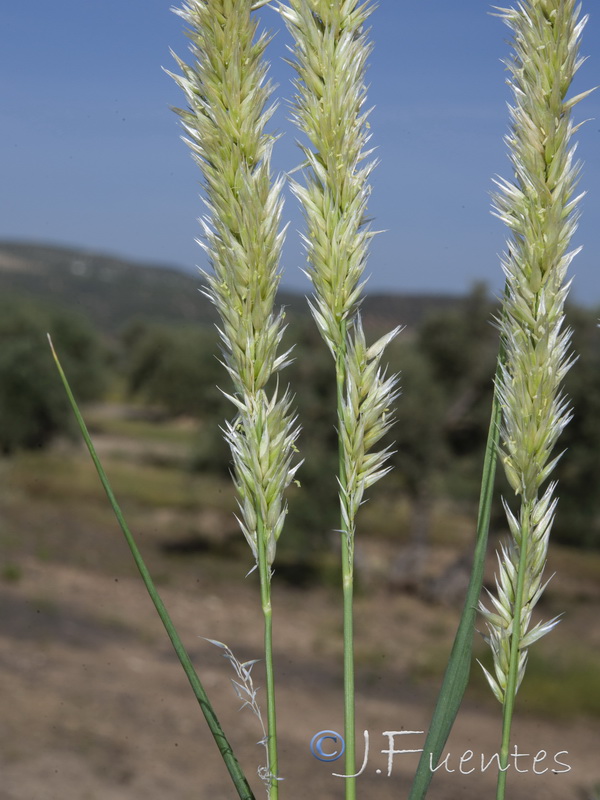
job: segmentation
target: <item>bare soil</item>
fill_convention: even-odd
[[[56,484],[32,472],[25,474],[6,461],[0,468],[0,800],[229,800],[237,796],[185,677],[104,501],[83,483],[71,502],[56,497]],[[241,661],[261,657],[262,629],[256,573],[244,577],[251,565],[247,551],[227,544],[237,534],[231,515],[220,509],[159,508],[141,509],[132,503],[130,520],[160,591],[258,799],[265,795],[256,770],[265,761],[258,721],[238,700],[231,685],[232,667],[203,636],[225,642]],[[358,760],[362,763],[365,748],[362,731],[368,731],[369,755],[358,781],[359,797],[365,800],[406,799],[417,755],[392,753],[392,775],[388,775],[388,751],[422,748],[425,735],[386,732],[426,731],[460,612],[392,588],[387,577],[398,543],[365,537],[356,558],[366,575],[356,599],[356,632]],[[337,800],[343,797],[343,760],[327,763],[317,760],[309,750],[312,737],[323,730],[342,731],[342,626],[338,588],[322,586],[296,590],[274,575],[274,610],[281,800]],[[572,716],[558,721],[554,713],[534,716],[521,701],[512,738],[520,754],[510,767],[508,782],[510,800],[598,800],[600,796],[600,728],[597,718]],[[500,745],[499,705],[475,683],[468,693],[428,797],[432,800],[478,800],[495,797],[494,766],[483,769]],[[559,612],[569,602],[564,641],[600,648],[600,587],[592,569],[589,579],[572,571],[551,584],[560,596]],[[173,530],[202,532],[209,542],[203,553],[164,548]],[[437,545],[428,562],[439,574],[456,554]],[[107,437],[99,442],[104,454],[127,446],[122,439],[116,444]],[[264,686],[262,662],[253,671],[256,686]],[[77,470],[90,468],[84,452]],[[219,553],[216,531],[227,540]],[[128,454],[139,459],[139,447]]]
[[[5,800],[221,800],[237,797],[172,649],[139,580],[25,557],[20,563],[21,579],[0,583],[0,690],[3,700],[0,721],[0,799]],[[415,756],[396,754],[391,777],[387,775],[389,738],[383,731],[425,731],[434,700],[435,684],[419,677],[420,658],[430,670],[432,654],[446,658],[457,612],[423,604],[416,599],[381,590],[357,599],[357,709],[360,731],[369,730],[369,760],[358,781],[360,796],[369,800],[406,797]],[[335,590],[324,588],[300,591],[278,584],[275,591],[279,728],[281,748],[282,797],[330,800],[343,797],[343,781],[330,773],[343,772],[342,760],[329,765],[314,758],[309,749],[312,736],[323,729],[342,730],[340,630]],[[254,579],[224,580],[213,563],[197,570],[182,569],[180,582],[163,586],[161,592],[258,797],[265,796],[255,772],[263,757],[257,720],[248,710],[242,710],[229,682],[233,672],[217,648],[198,637],[224,640],[241,660],[261,655],[261,622]],[[521,756],[508,774],[511,799],[592,800],[592,788],[600,776],[598,760],[599,732],[597,722],[584,719],[563,723],[528,716],[520,717],[513,736]],[[468,697],[446,752],[451,754],[434,779],[430,796],[434,800],[493,797],[493,767],[482,773],[481,754],[488,758],[498,749],[498,709],[485,698]],[[425,737],[413,734],[394,737],[395,750],[421,747]],[[463,761],[461,775],[459,757],[471,749],[474,758]],[[255,683],[262,685],[261,663],[256,665]],[[532,758],[543,750],[549,755],[534,765]],[[358,746],[359,763],[364,751],[362,738]]]

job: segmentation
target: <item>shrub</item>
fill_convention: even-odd
[[[0,448],[6,455],[19,448],[38,448],[46,445],[57,435],[73,431],[72,419],[64,399],[64,393],[54,367],[48,358],[46,334],[50,333],[60,349],[70,374],[75,393],[82,402],[99,398],[104,387],[102,351],[95,333],[85,320],[73,313],[55,310],[14,298],[4,299],[0,307]]]

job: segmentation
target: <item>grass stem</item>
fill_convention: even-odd
[[[294,118],[310,145],[300,145],[305,159],[306,186],[293,182],[293,191],[303,204],[307,228],[308,275],[315,287],[311,308],[316,324],[334,359],[337,401],[341,556],[344,645],[343,665],[344,683],[345,800],[356,799],[355,713],[355,688],[353,632],[354,542],[357,514],[367,488],[387,473],[388,449],[373,453],[372,448],[391,427],[390,408],[398,395],[396,377],[387,378],[379,365],[384,349],[399,330],[387,334],[371,347],[367,347],[359,313],[363,275],[371,236],[366,211],[370,190],[368,179],[374,163],[366,163],[368,135],[367,115],[362,109],[366,98],[365,69],[371,46],[367,37],[366,23],[372,9],[368,3],[291,0],[279,8],[295,41],[293,65],[297,73]]]
[[[263,552],[259,556],[259,569],[261,593],[261,602],[264,624],[264,646],[266,685],[267,721],[267,734],[268,774],[265,781],[267,783],[269,800],[277,800],[279,784],[278,775],[278,759],[274,671],[273,660],[273,638],[271,592],[270,567],[267,560],[266,553],[262,547]]]
[[[530,533],[528,523],[521,526],[520,554],[513,610],[513,622],[510,643],[509,665],[503,707],[501,746],[499,757],[499,765],[496,800],[505,800],[507,771],[509,764],[509,755],[512,725],[516,696],[520,680],[519,677],[521,653],[523,608],[526,600],[525,593],[525,579],[529,554],[529,539]],[[528,521],[531,517],[532,510],[530,504],[524,516]]]
[[[343,602],[343,614],[344,624],[343,628],[344,646],[344,733],[346,750],[345,751],[345,775],[350,776],[356,775],[355,732],[355,700],[353,622],[353,578],[352,569],[348,562],[351,557],[349,553],[347,540],[344,536],[342,540]],[[345,794],[346,800],[354,800],[356,796],[356,777],[346,777],[345,782]]]
[[[356,800],[356,777],[350,777],[356,774],[355,691],[354,658],[354,608],[353,604],[354,580],[353,525],[349,527],[341,512],[341,559],[343,606],[343,663],[344,709],[345,771],[345,794],[346,800]],[[341,345],[338,349],[336,363],[337,415],[338,425],[343,425],[344,392],[346,384],[346,339],[347,335],[346,324],[341,322]],[[347,488],[346,461],[342,438],[338,436],[339,459],[338,474],[341,487]]]

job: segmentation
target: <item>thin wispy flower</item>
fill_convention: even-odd
[[[240,662],[231,649],[225,644],[217,640],[202,637],[212,644],[224,650],[223,657],[227,659],[236,673],[237,679],[231,679],[236,694],[242,702],[239,711],[248,708],[258,720],[262,733],[262,738],[257,743],[265,748],[268,761],[268,736],[267,731],[258,700],[258,690],[255,686],[252,676],[252,668],[259,661],[255,659],[244,662]],[[267,782],[270,778],[270,770],[264,766],[259,766],[258,771],[259,776]]]
[[[515,181],[497,180],[500,191],[495,198],[495,213],[512,232],[503,262],[507,285],[500,326],[506,353],[497,388],[503,411],[500,458],[512,489],[520,499],[520,509],[515,513],[505,504],[511,539],[498,555],[497,597],[490,594],[491,610],[481,603],[494,660],[494,674],[485,671],[489,684],[503,707],[504,719],[497,798],[504,797],[514,699],[526,669],[528,648],[557,624],[558,618],[531,627],[533,610],[545,587],[543,573],[556,504],[554,482],[539,496],[560,455],[553,453],[560,434],[572,416],[560,385],[574,360],[569,351],[570,332],[565,326],[564,306],[570,282],[567,278],[568,267],[577,251],[568,251],[578,220],[576,187],[580,167],[574,161],[572,107],[588,93],[566,100],[566,95],[581,61],[578,55],[580,35],[587,19],[580,19],[575,0],[525,0],[514,9],[495,9],[512,31],[514,55],[507,63],[514,100],[511,112],[512,128],[507,140]]]
[[[253,553],[260,576],[262,606],[265,624],[268,766],[263,774],[271,800],[278,796],[278,774],[272,642],[271,577],[277,543],[288,508],[283,493],[292,480],[298,465],[292,465],[298,433],[288,393],[268,388],[268,383],[290,359],[279,350],[284,329],[282,312],[275,314],[274,303],[280,278],[279,265],[284,233],[281,229],[282,179],[272,180],[270,163],[274,137],[265,130],[275,108],[267,105],[272,91],[264,58],[268,36],[258,35],[249,0],[188,0],[176,13],[188,23],[194,65],[189,66],[175,56],[183,75],[172,75],[184,92],[190,110],[178,110],[195,161],[203,172],[208,213],[202,221],[204,235],[201,244],[208,256],[212,270],[206,273],[206,293],[220,314],[223,361],[233,383],[232,401],[238,414],[224,431],[232,452],[236,485],[239,493],[240,525]]]
[[[367,348],[359,312],[369,242],[374,234],[367,224],[366,212],[370,189],[368,180],[375,163],[369,160],[365,76],[366,62],[371,50],[365,25],[372,10],[368,3],[346,0],[293,0],[279,7],[294,40],[292,64],[297,72],[293,113],[296,124],[309,141],[301,146],[304,158],[305,186],[293,181],[292,188],[302,204],[306,221],[307,274],[315,289],[310,308],[320,332],[335,360],[339,447],[339,468],[344,606],[344,697],[346,757],[345,774],[350,777],[356,773],[355,748],[353,638],[353,561],[356,515],[366,489],[387,472],[385,465],[390,450],[372,451],[391,425],[390,409],[397,396],[397,377],[387,377],[379,364],[385,347],[398,332],[398,328]],[[346,778],[346,800],[355,798],[355,777]]]

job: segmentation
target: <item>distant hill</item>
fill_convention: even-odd
[[[213,324],[217,318],[211,303],[199,290],[202,284],[201,277],[173,267],[148,265],[96,252],[73,248],[0,240],[0,293],[23,295],[79,311],[103,332],[113,336],[132,318],[150,319],[156,322]],[[439,295],[373,295],[366,296],[363,306],[364,325],[376,328],[388,328],[400,324],[413,328],[426,315],[434,311],[458,306],[464,301],[460,297]],[[306,301],[301,294],[282,291],[279,295],[279,304],[286,306],[288,314],[307,314]]]

